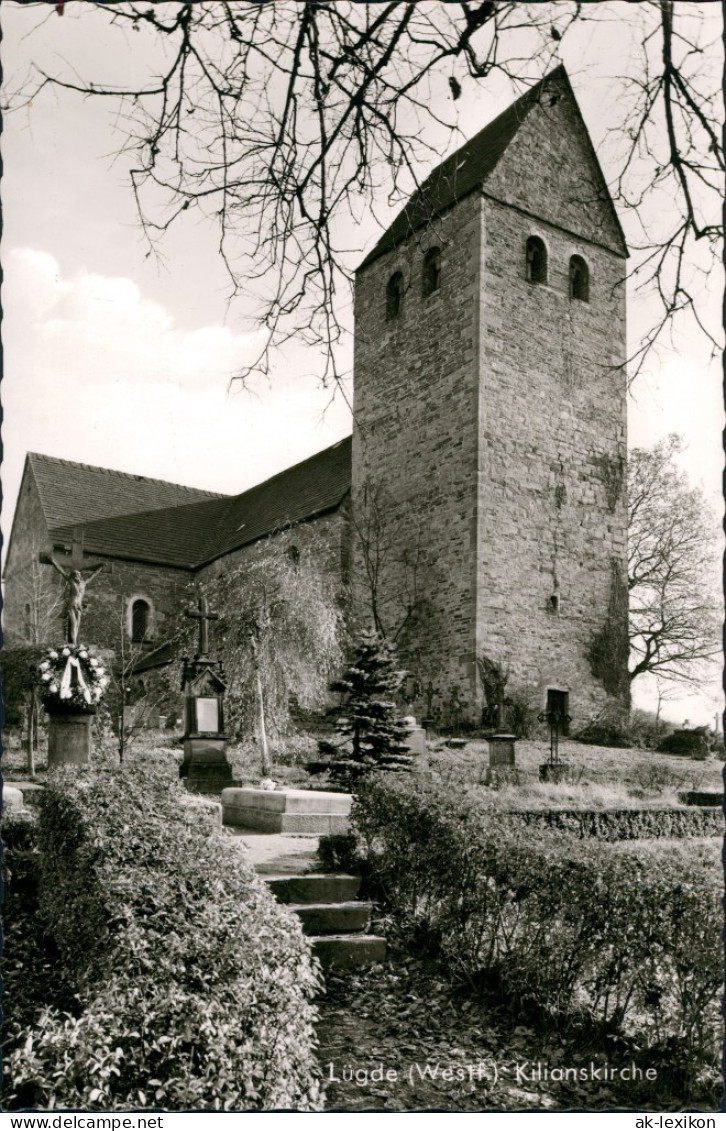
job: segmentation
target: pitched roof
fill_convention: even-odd
[[[540,103],[544,90],[549,84],[564,82],[576,106],[577,104],[564,67],[560,65],[548,74],[443,162],[429,175],[360,265],[359,270],[402,242],[415,231],[431,222],[433,218],[481,186],[494,169],[532,108]],[[597,164],[593,147],[592,152]]]
[[[27,453],[27,465],[33,474],[44,515],[49,529],[75,525],[99,519],[142,511],[151,511],[199,501],[225,497],[218,494],[165,481],[51,457],[37,453]]]
[[[84,545],[87,552],[185,569],[193,569],[284,527],[336,508],[351,489],[351,441],[349,437],[237,496],[214,498],[195,503],[129,515],[114,516],[83,524]],[[72,526],[57,530],[57,535],[69,538],[72,534]]]
[[[333,509],[339,505],[351,489],[352,437],[347,437],[331,447],[288,469],[231,500],[225,519],[225,530],[221,530],[212,556],[217,557],[256,540],[287,525]]]

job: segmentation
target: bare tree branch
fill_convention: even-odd
[[[294,336],[322,351],[321,380],[338,381],[344,370],[345,321],[355,249],[351,232],[355,217],[374,211],[379,201],[402,204],[441,153],[426,138],[429,124],[446,125],[454,137],[455,115],[437,93],[441,86],[456,102],[469,82],[487,85],[500,74],[522,92],[551,68],[573,27],[612,18],[607,5],[480,0],[362,3],[345,0],[223,0],[176,3],[87,0],[76,11],[92,31],[94,17],[149,38],[159,48],[160,72],[134,87],[114,87],[103,76],[73,77],[41,66],[10,100],[11,107],[26,105],[50,85],[86,97],[118,100],[125,113],[125,153],[134,155],[130,180],[149,255],[158,252],[160,240],[188,209],[196,208],[217,221],[220,253],[231,280],[231,296],[252,295],[265,337],[259,356],[240,373],[269,372],[272,352]],[[622,115],[611,131],[621,150],[611,188],[622,213],[634,216],[635,286],[659,297],[660,310],[634,353],[636,372],[675,319],[688,314],[716,346],[714,332],[704,324],[697,304],[704,277],[719,263],[720,211],[724,163],[720,142],[720,51],[704,6],[649,0],[629,9],[628,30],[637,38],[638,72],[623,79],[625,96],[614,110]]]

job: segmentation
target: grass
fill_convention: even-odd
[[[711,755],[706,761],[634,748],[610,748],[587,745],[564,739],[560,744],[560,758],[570,766],[567,778],[559,784],[539,782],[539,765],[548,760],[549,746],[546,741],[520,740],[516,747],[516,781],[494,789],[484,784],[488,761],[488,743],[473,739],[463,748],[451,749],[439,742],[429,742],[427,754],[418,759],[415,767],[435,781],[462,788],[479,799],[482,805],[506,810],[567,808],[605,809],[679,806],[678,794],[687,790],[722,792],[722,761]],[[297,734],[270,741],[274,779],[282,785],[295,788],[326,788],[325,777],[308,775],[304,763],[317,756],[317,742],[313,735]],[[259,747],[252,740],[229,746],[228,754],[236,781],[257,785],[262,775]],[[127,760],[152,756],[155,750],[165,757],[182,757],[176,734],[151,732],[141,733],[127,752]],[[26,758],[15,735],[6,736],[2,768],[5,779],[16,780],[27,777]],[[106,760],[116,757],[114,736],[107,735],[93,745]],[[37,758],[37,781],[45,779],[45,754],[42,748]]]
[[[679,805],[678,793],[689,790],[722,792],[722,762],[713,756],[704,761],[634,748],[608,748],[561,740],[559,749],[560,759],[569,765],[567,779],[559,784],[539,782],[539,766],[548,760],[549,744],[543,741],[521,740],[516,745],[516,784],[507,784],[496,790],[483,785],[488,762],[488,744],[474,739],[465,748],[453,750],[441,745],[433,745],[418,767],[449,785],[461,784],[468,792],[475,791],[483,803],[507,809],[534,808],[619,808]]]

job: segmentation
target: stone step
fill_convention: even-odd
[[[306,904],[311,905],[345,903],[356,899],[360,886],[361,880],[359,876],[340,874],[322,874],[311,873],[297,876],[281,875],[265,875],[261,877],[268,885],[278,902],[286,904]]]
[[[386,949],[386,941],[383,937],[367,934],[310,936],[313,952],[324,968],[336,967],[347,968],[380,963],[385,959]]]
[[[287,909],[295,913],[301,921],[304,933],[311,936],[340,934],[354,932],[366,932],[370,926],[371,904],[364,902],[341,902],[335,903],[301,904],[287,904]]]

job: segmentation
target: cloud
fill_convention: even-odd
[[[9,508],[14,505],[26,451],[30,450],[235,494],[336,441],[350,431],[350,413],[339,397],[326,412],[330,396],[313,377],[301,377],[293,350],[280,378],[249,393],[228,385],[231,377],[251,357],[259,342],[222,324],[194,327],[180,326],[162,304],[148,300],[131,279],[81,272],[63,279],[57,261],[44,250],[21,248],[7,254],[4,293],[4,495]],[[2,525],[8,533],[7,513]]]

